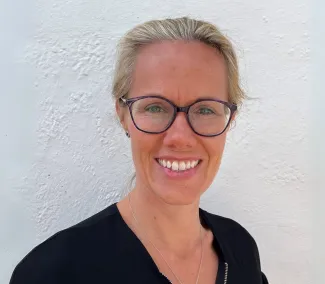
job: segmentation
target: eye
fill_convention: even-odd
[[[164,112],[163,108],[157,105],[150,105],[146,107],[145,110],[146,111],[147,111],[151,113],[155,113]]]
[[[200,114],[204,115],[215,114],[215,112],[210,108],[204,107],[200,107],[202,108],[199,108],[197,112]]]

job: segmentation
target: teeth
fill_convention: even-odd
[[[172,170],[177,171],[178,171],[179,166],[178,162],[174,161],[172,164]]]
[[[196,166],[198,163],[198,161],[192,161],[191,164],[191,168],[197,167]]]
[[[199,161],[200,160],[186,161],[172,161],[160,159],[158,159],[159,164],[166,168],[170,169],[173,171],[182,171],[194,168],[198,165]]]
[[[179,170],[183,171],[184,169],[185,171],[186,167],[185,162],[180,162],[179,165]]]

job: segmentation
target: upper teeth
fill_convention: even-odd
[[[158,159],[159,164],[166,168],[168,168],[174,171],[182,171],[187,170],[191,168],[193,168],[197,166],[199,162],[199,160],[187,161],[171,161],[162,159]]]

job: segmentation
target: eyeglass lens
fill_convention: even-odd
[[[146,132],[157,133],[165,131],[173,120],[175,114],[175,110],[172,104],[165,100],[160,98],[149,97],[136,100],[132,105],[131,110],[134,122],[138,128]],[[188,117],[189,122],[194,131],[202,135],[216,135],[224,131],[229,121],[231,112],[227,106],[219,102],[211,100],[204,100],[194,104],[189,108]]]

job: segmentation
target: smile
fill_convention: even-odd
[[[174,160],[156,159],[159,164],[163,167],[172,170],[170,171],[179,172],[189,170],[195,168],[200,162],[200,160],[183,160],[185,161],[177,160],[179,161]]]

